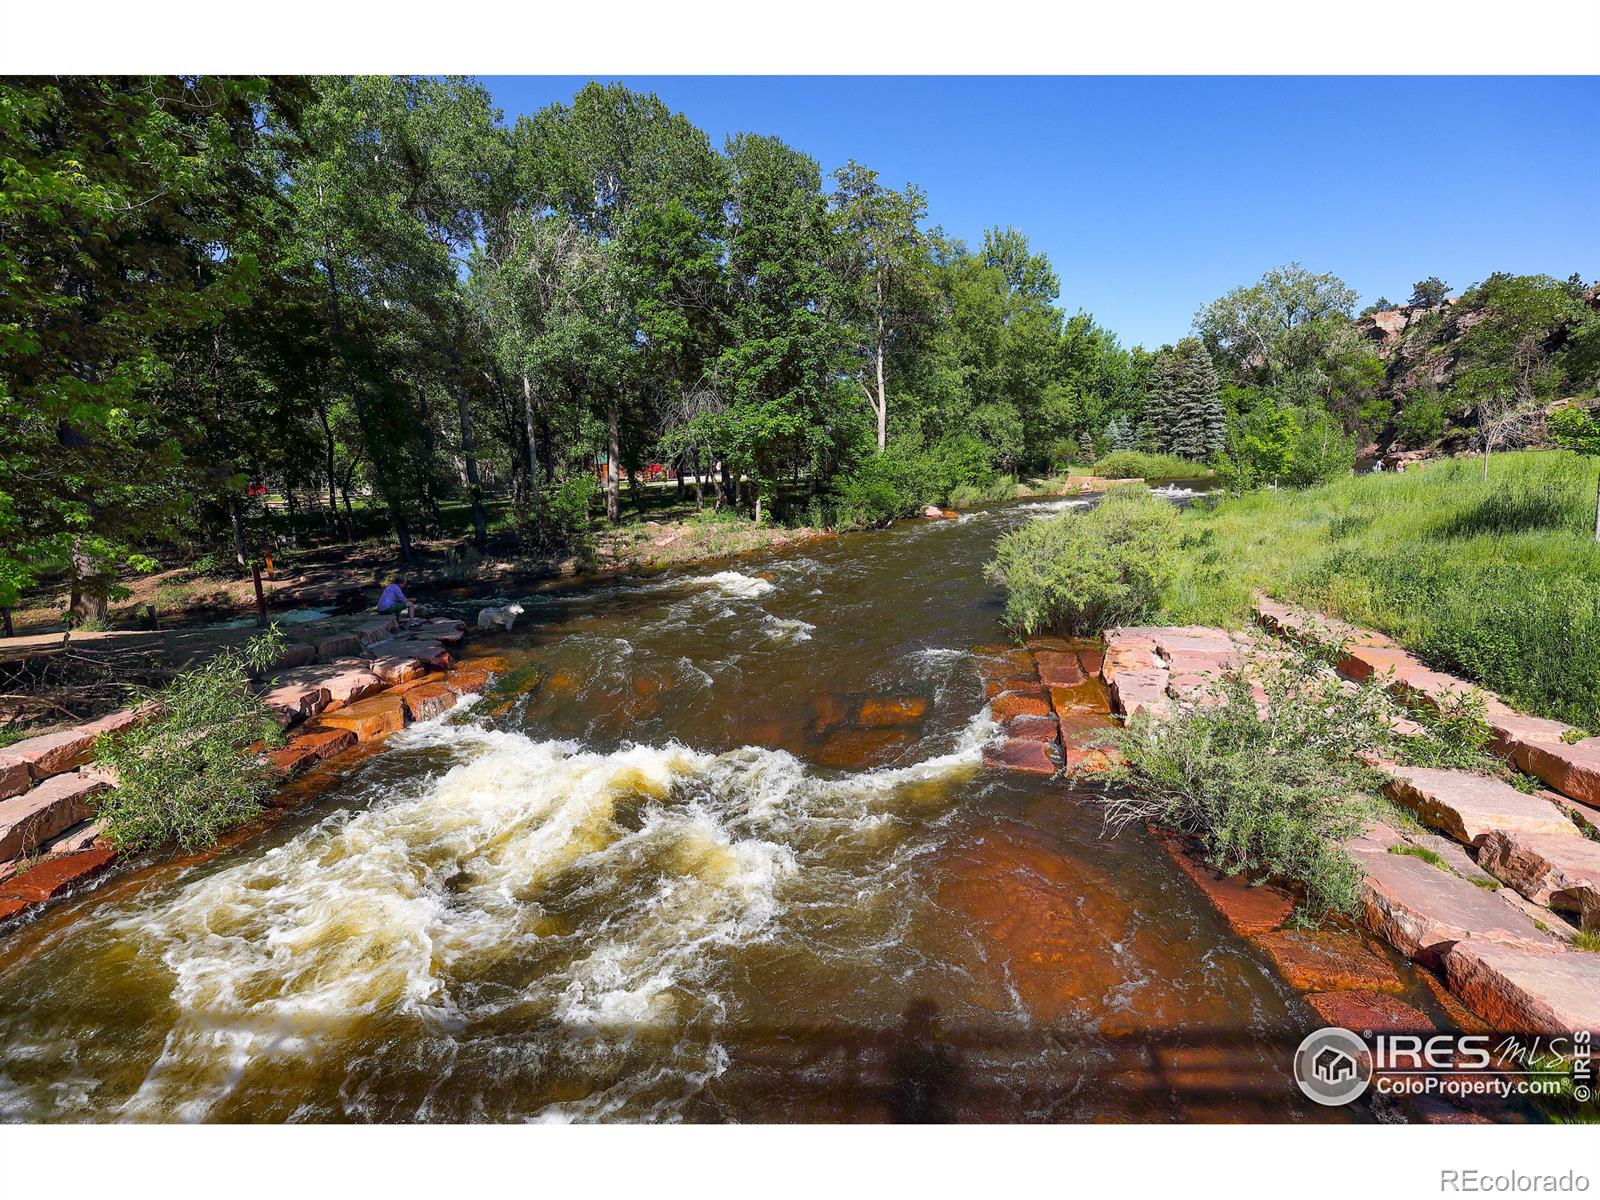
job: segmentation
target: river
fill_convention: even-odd
[[[409,728],[333,774],[320,801],[259,836],[213,854],[146,867],[0,942],[0,1119],[281,1121],[1266,1120],[1349,1118],[1302,1102],[1287,1073],[1290,1052],[1309,1021],[1291,994],[1141,832],[1107,837],[1096,802],[1052,781],[980,770],[981,745],[992,731],[968,648],[998,639],[1001,596],[982,571],[1002,530],[1082,503],[1060,500],[828,539],[800,550],[528,598],[518,632],[496,643],[527,690]],[[890,700],[862,727],[862,701]]]

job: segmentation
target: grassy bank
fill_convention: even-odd
[[[1566,452],[1520,452],[1494,456],[1487,481],[1478,460],[1455,460],[1399,475],[1359,475],[1305,491],[1259,492],[1184,513],[1179,567],[1163,620],[1239,626],[1250,619],[1251,594],[1258,589],[1388,633],[1437,667],[1478,680],[1520,707],[1600,733],[1600,547],[1592,539],[1596,464]]]

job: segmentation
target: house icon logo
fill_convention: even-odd
[[[1328,1027],[1313,1033],[1303,1040],[1295,1054],[1293,1068],[1296,1081],[1304,1094],[1319,1104],[1334,1106],[1350,1103],[1364,1093],[1370,1082],[1372,1071],[1372,1054],[1356,1034],[1338,1027]]]

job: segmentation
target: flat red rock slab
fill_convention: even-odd
[[[1600,738],[1589,738],[1574,744],[1558,742],[1520,742],[1513,749],[1513,759],[1521,769],[1539,778],[1559,792],[1575,800],[1600,806]]]
[[[1413,810],[1422,821],[1471,846],[1494,830],[1532,832],[1577,838],[1582,836],[1564,812],[1542,797],[1526,794],[1499,780],[1467,772],[1442,769],[1392,766],[1387,769],[1391,777],[1384,789],[1391,799]]]
[[[455,692],[442,682],[429,682],[407,690],[403,698],[411,721],[424,721],[439,715],[453,707],[457,698]]]
[[[1045,775],[1054,775],[1057,770],[1057,763],[1051,754],[1047,743],[1015,738],[1010,738],[986,744],[983,750],[983,760],[985,767]]]
[[[1103,649],[1097,647],[1082,647],[1077,651],[1081,667],[1087,676],[1094,677],[1101,675],[1104,663]]]
[[[406,709],[403,695],[384,693],[364,699],[333,714],[325,714],[318,719],[323,728],[350,730],[362,743],[401,730],[406,722]]]
[[[859,770],[885,765],[916,744],[918,739],[910,731],[889,728],[869,730],[844,729],[834,732],[813,755],[814,760],[825,766],[850,770]]]
[[[11,878],[4,886],[3,895],[8,898],[36,901],[48,899],[108,868],[117,859],[116,851],[109,849],[90,849],[49,859],[34,867]]]
[[[480,670],[459,668],[448,673],[442,682],[453,691],[458,697],[467,694],[482,694],[489,686],[490,677],[487,672]]]
[[[478,654],[469,654],[461,660],[460,667],[494,673],[504,673],[510,670],[510,661],[502,655]]]
[[[1253,939],[1291,986],[1303,991],[1359,990],[1377,992],[1400,992],[1404,986],[1399,975],[1385,958],[1356,933],[1334,930],[1287,930],[1256,935]]]
[[[990,703],[990,712],[994,720],[1003,722],[1015,717],[1025,715],[1048,717],[1053,714],[1048,701],[1040,696],[1025,695],[1018,693],[1007,693],[996,697]]]
[[[1236,933],[1246,936],[1276,930],[1292,915],[1294,904],[1292,897],[1282,890],[1270,885],[1250,886],[1242,876],[1224,877],[1190,854],[1186,839],[1175,833],[1152,830],[1152,836],[1180,868],[1201,890]]]
[[[926,714],[928,707],[926,699],[919,697],[868,698],[860,703],[856,721],[863,727],[870,728],[900,726],[914,723],[921,720]]]
[[[1058,714],[1081,713],[1107,713],[1111,711],[1110,698],[1104,684],[1097,678],[1091,676],[1086,678],[1082,683],[1072,687],[1053,687],[1049,689],[1052,704]]]
[[[1041,650],[1035,654],[1039,681],[1051,688],[1068,688],[1084,683],[1086,676],[1077,654],[1073,652]]]
[[[1325,1024],[1351,1030],[1359,1035],[1368,1032],[1432,1033],[1436,1031],[1435,1023],[1425,1014],[1416,1008],[1382,992],[1367,990],[1341,990],[1311,993],[1304,997],[1305,1001],[1322,1019]]]
[[[1022,715],[1007,721],[1004,726],[1005,737],[1051,743],[1056,741],[1058,735],[1057,722],[1053,718],[1030,715]]]
[[[0,755],[0,799],[6,799],[26,791],[32,786],[33,778],[27,763],[19,760],[9,760]]]
[[[1518,831],[1494,831],[1480,842],[1478,865],[1532,901],[1548,907],[1580,912],[1583,930],[1600,929],[1600,843],[1587,838]]]
[[[24,794],[0,802],[0,862],[10,861],[37,849],[51,838],[92,817],[96,808],[93,798],[107,786],[104,779],[79,770],[51,777]]]
[[[0,922],[18,914],[33,906],[35,902],[30,900],[0,897]]]
[[[1030,675],[995,677],[983,680],[985,701],[993,701],[996,697],[1009,693],[1033,696],[1043,699],[1047,693],[1035,675]]]
[[[332,636],[319,640],[316,645],[318,659],[329,661],[344,657],[359,655],[364,647],[361,639],[354,633],[345,633]]]
[[[823,733],[846,722],[849,717],[851,708],[848,702],[839,696],[823,694],[813,698],[810,702],[812,717],[808,727],[815,733]]]
[[[1360,887],[1363,919],[1368,928],[1405,956],[1428,965],[1438,964],[1452,945],[1471,936],[1529,948],[1552,947],[1555,941],[1533,925],[1531,918],[1496,895],[1415,857],[1391,854],[1354,843],[1345,843],[1366,875]]]
[[[1564,949],[1539,951],[1472,939],[1455,944],[1445,956],[1444,964],[1450,988],[1496,1031],[1570,1035],[1580,1030],[1600,1031],[1600,954]]]
[[[279,771],[292,776],[353,746],[357,741],[356,734],[347,728],[308,731],[294,738],[285,746],[268,754],[268,760]]]
[[[1025,646],[1036,655],[1042,651],[1061,653],[1074,653],[1075,649],[1073,642],[1066,638],[1058,635],[1037,635],[1026,639]]]
[[[1110,690],[1113,704],[1118,711],[1129,717],[1145,712],[1160,716],[1168,710],[1169,703],[1166,691],[1170,676],[1165,669],[1153,668],[1119,670],[1111,679]]]

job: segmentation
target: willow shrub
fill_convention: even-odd
[[[1212,472],[1206,465],[1169,454],[1130,450],[1117,450],[1106,454],[1094,463],[1091,473],[1102,478],[1122,478],[1152,480],[1195,479],[1208,477]]]
[[[1302,916],[1312,918],[1355,911],[1361,871],[1340,844],[1375,816],[1398,819],[1377,795],[1379,777],[1356,756],[1363,751],[1402,755],[1388,724],[1394,702],[1374,684],[1348,688],[1328,666],[1325,648],[1297,647],[1282,659],[1252,661],[1224,676],[1219,704],[1181,709],[1160,720],[1143,713],[1107,736],[1123,760],[1107,777],[1107,820],[1113,828],[1144,821],[1199,837],[1208,862],[1225,874],[1292,882],[1303,890]],[[1252,684],[1265,692],[1265,714],[1258,707]]]
[[[276,628],[240,647],[227,649],[157,690],[138,690],[132,697],[133,703],[154,705],[158,714],[147,723],[98,740],[94,759],[116,771],[118,787],[103,795],[99,811],[106,838],[120,849],[135,850],[170,843],[192,851],[210,846],[230,828],[257,815],[274,785],[274,773],[253,747],[281,745],[285,737],[269,709],[252,693],[251,676],[268,668],[281,654],[285,640]]]
[[[1027,635],[1047,629],[1077,635],[1093,635],[1112,625],[1138,623],[1157,611],[1174,572],[1178,519],[1175,508],[1153,497],[1144,486],[1133,484],[1113,488],[1095,509],[1033,522],[1007,534],[998,542],[996,558],[986,568],[991,577],[1007,588],[1006,619],[1013,628]]]

